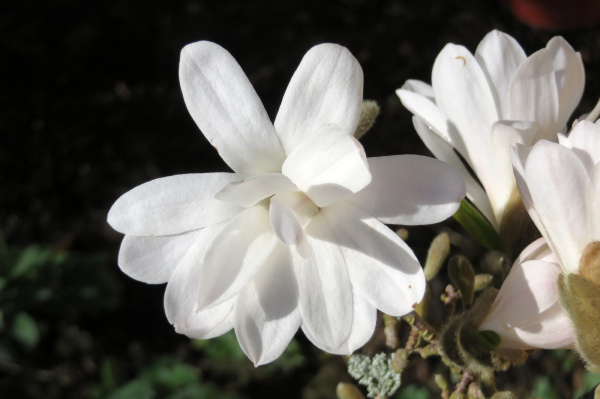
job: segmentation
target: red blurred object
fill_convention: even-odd
[[[600,0],[501,0],[510,9],[517,19],[532,27],[546,30],[557,31],[571,30],[590,27],[600,23]]]

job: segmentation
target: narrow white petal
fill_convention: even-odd
[[[532,149],[525,165],[525,179],[532,197],[533,206],[546,232],[548,243],[559,258],[562,267],[565,273],[573,272],[577,270],[581,252],[587,243],[587,219],[586,204],[582,199],[585,195],[589,182],[589,178],[583,165],[574,153],[561,145],[540,140]]]
[[[321,213],[325,219],[333,234],[329,240],[335,240],[341,250],[353,287],[367,300],[374,306],[385,313],[396,316],[400,316],[410,312],[423,297],[425,290],[425,279],[421,266],[410,248],[392,231],[386,226],[370,216],[360,209],[344,201],[341,201],[332,206],[322,209]]]
[[[559,112],[557,118],[557,127],[561,128],[565,126],[570,116],[577,106],[583,94],[585,82],[585,73],[581,55],[573,49],[562,37],[558,36],[551,39],[548,43],[546,47],[552,57],[555,74],[556,83],[559,105]]]
[[[561,135],[559,138],[561,144],[569,148],[573,149],[573,151],[580,159],[590,174],[596,164],[600,163],[600,125],[584,120],[576,125],[566,139]]]
[[[300,326],[301,318],[298,306],[298,291],[291,267],[291,256],[289,247],[279,243],[272,255],[250,283],[245,287],[237,297],[234,320],[236,334],[243,350],[256,366],[268,363],[278,358],[283,352]]]
[[[321,44],[310,49],[305,55],[290,82],[284,96],[274,124],[286,153],[290,154],[300,143],[318,133],[319,128],[326,124],[336,124],[349,134],[353,134],[358,124],[361,112],[363,81],[362,69],[357,61],[346,48],[333,44]]]
[[[310,243],[315,255],[308,259],[303,258],[292,252],[294,263],[294,272],[298,283],[300,311],[302,315],[304,328],[309,330],[311,335],[328,347],[335,348],[344,342],[349,336],[353,320],[353,301],[352,288],[342,253],[335,241],[325,219],[321,214],[317,214],[306,227]]]
[[[466,196],[471,201],[493,226],[497,229],[499,225],[495,217],[488,197],[479,182],[474,179],[471,172],[466,168],[464,163],[459,157],[449,143],[441,138],[435,131],[431,129],[418,117],[413,117],[413,123],[417,132],[427,147],[437,158],[454,166],[460,173],[465,183],[467,192]]]
[[[513,171],[518,190],[526,210],[528,211],[530,217],[540,232],[544,237],[548,237],[546,229],[540,220],[536,211],[533,206],[533,199],[525,178],[525,166],[527,158],[529,154],[529,148],[519,144],[517,144],[513,147],[511,147],[511,158],[513,167]]]
[[[501,221],[507,204],[516,186],[511,160],[511,153],[510,149],[517,143],[523,144],[528,142],[530,138],[534,138],[537,128],[535,124],[524,122],[497,122],[493,124],[491,132],[494,152],[495,178],[493,184],[489,184],[485,187],[493,207],[497,220]]]
[[[342,198],[357,192],[364,188],[371,180],[371,176],[363,147],[354,137],[338,126],[329,125],[321,127],[317,136],[310,137],[295,148],[283,164],[282,172],[292,180],[299,189],[312,199],[315,204],[320,207],[326,206]]]
[[[149,236],[172,235],[194,230],[230,219],[243,209],[236,204],[222,201],[215,199],[215,194],[229,184],[244,179],[243,175],[227,173],[206,173],[204,174],[194,174],[178,175],[156,179],[141,185],[122,195],[111,208],[108,215],[108,223],[116,230],[125,234],[140,236]]]
[[[231,202],[244,207],[249,207],[264,199],[273,195],[279,192],[290,191],[296,191],[298,190],[289,178],[280,173],[273,173],[250,177],[240,181],[232,182],[216,194],[215,198],[219,200]]]
[[[187,45],[182,49],[179,74],[181,87],[186,105],[192,117],[204,135],[217,150],[225,162],[236,172],[253,174],[258,173],[279,172],[285,156],[274,128],[261,102],[248,79],[236,61],[226,50],[214,43],[203,41]]]
[[[271,225],[276,236],[284,243],[288,245],[296,245],[301,256],[307,258],[312,255],[312,251],[302,224],[293,210],[286,204],[275,196],[270,200],[269,215]]]
[[[592,172],[587,194],[586,203],[587,207],[589,236],[589,241],[600,241],[600,163],[595,166]]]
[[[517,41],[511,36],[505,33],[495,30],[493,30],[485,36],[478,46],[475,53],[475,57],[485,75],[490,83],[490,88],[497,107],[500,111],[499,116],[501,119],[508,116],[508,101],[509,83],[512,76],[520,64],[526,60],[526,54]]]
[[[395,156],[368,158],[369,168],[373,177],[371,183],[358,193],[345,200],[356,205],[373,217],[390,224],[419,225],[437,223],[453,215],[456,211],[465,195],[466,189],[462,178],[458,171],[446,163],[432,158],[415,155],[399,155]]]
[[[534,141],[541,139],[554,140],[561,126],[557,126],[558,110],[558,103],[556,83],[551,55],[546,49],[542,49],[530,56],[526,61],[522,63],[513,76],[509,85],[510,111],[507,119],[534,122],[538,123],[539,129],[538,134]]]
[[[431,85],[426,83],[422,81],[410,79],[405,82],[402,88],[396,91],[396,93],[401,90],[405,90],[419,94],[427,98],[431,101],[435,101],[435,94]]]
[[[198,309],[210,308],[238,294],[272,255],[273,250],[278,241],[271,229],[267,210],[261,206],[255,206],[245,210],[229,222],[225,226],[214,238],[206,252],[200,269],[198,279],[200,283],[200,287],[197,298],[198,302]]]
[[[449,119],[448,131],[453,145],[469,164],[482,182],[493,180],[492,152],[489,133],[491,126],[499,117],[489,85],[488,81],[475,58],[462,46],[447,44],[435,61],[432,74],[432,84],[436,97],[436,103],[441,112]]]
[[[359,348],[365,345],[373,335],[376,327],[377,317],[377,310],[370,303],[360,296],[357,291],[353,289],[354,306],[353,315],[353,321],[350,334],[346,340],[336,348],[328,347],[314,337],[308,329],[303,327],[303,332],[312,343],[319,348],[332,354],[345,355],[349,355]]]
[[[445,115],[442,114],[436,105],[433,99],[426,97],[419,93],[408,90],[406,83],[402,88],[396,91],[396,93],[405,107],[424,122],[429,127],[434,130],[437,134],[447,142],[451,142],[450,136],[448,130],[448,121]]]
[[[228,301],[214,308],[200,312],[196,312],[198,292],[200,285],[200,271],[203,266],[202,260],[207,249],[214,236],[223,228],[225,224],[220,224],[207,227],[199,231],[195,241],[170,277],[165,293],[164,304],[166,316],[170,323],[174,325],[176,331],[194,338],[205,339],[220,335],[230,330],[233,325],[230,319],[230,315],[233,304],[233,300]]]
[[[201,233],[201,229],[189,232],[171,236],[141,237],[126,235],[123,240],[120,249],[118,259],[118,264],[122,271],[129,276],[137,280],[151,284],[157,284],[166,283],[182,258],[190,249]]]

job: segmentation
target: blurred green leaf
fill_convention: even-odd
[[[429,391],[425,388],[416,386],[411,384],[401,389],[397,396],[396,394],[396,399],[429,399],[430,397]]]
[[[160,359],[147,369],[142,372],[141,377],[149,382],[154,386],[164,387],[168,390],[172,390],[198,381],[198,370],[175,359],[165,357]]]
[[[16,262],[12,264],[7,274],[9,279],[15,279],[34,269],[41,266],[51,258],[52,254],[52,250],[48,249],[43,249],[36,246],[31,246],[24,249],[20,254]]]
[[[15,339],[28,349],[32,349],[38,344],[40,337],[40,333],[36,322],[27,312],[18,312],[15,316],[12,322],[12,333]]]
[[[582,387],[575,392],[574,398],[578,398],[582,396],[588,392],[594,389],[600,382],[600,375],[591,372],[586,370],[584,375]]]
[[[134,380],[123,386],[112,393],[105,398],[108,399],[151,399],[156,397],[156,394],[149,383],[143,380]]]
[[[115,381],[113,368],[110,359],[104,359],[101,365],[100,370],[100,375],[102,383],[102,388],[108,391],[112,390],[117,386]]]
[[[215,360],[224,360],[224,359],[237,361],[239,362],[248,360],[240,347],[236,337],[234,331],[230,331],[222,336],[208,340],[193,340],[194,347],[201,350],[206,353],[207,356]]]
[[[530,396],[537,398],[550,399],[561,399],[557,392],[557,390],[550,379],[546,376],[542,376],[537,378],[536,379]]]
[[[477,208],[466,199],[464,199],[461,203],[459,210],[453,215],[454,219],[467,231],[472,238],[480,244],[489,249],[497,251],[502,251],[503,247],[501,239],[497,232],[487,219],[481,214]]]

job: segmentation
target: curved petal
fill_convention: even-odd
[[[353,134],[359,122],[362,102],[363,77],[362,70],[358,62],[347,49],[341,46],[327,43],[315,46],[306,53],[290,82],[284,96],[274,124],[286,154],[290,154],[299,144],[315,135],[321,126],[328,124],[336,124],[349,134]]]
[[[518,190],[522,201],[530,217],[540,232],[544,237],[548,237],[547,231],[538,216],[538,215],[533,207],[533,199],[525,178],[525,166],[528,154],[529,154],[529,148],[517,143],[514,147],[511,147],[511,158],[513,167],[513,171]]]
[[[558,97],[559,105],[558,104],[557,128],[562,129],[566,124],[570,116],[577,106],[583,94],[585,82],[585,73],[580,53],[574,51],[570,45],[561,37],[558,36],[551,39],[548,43],[546,47],[552,57]]]
[[[499,118],[503,119],[508,116],[508,101],[509,83],[512,76],[517,69],[519,65],[525,61],[527,57],[524,51],[517,41],[511,36],[497,30],[493,30],[487,34],[478,46],[475,53],[475,57],[490,84],[490,89],[494,98],[496,106],[499,111]]]
[[[440,112],[433,99],[426,97],[419,93],[409,90],[406,83],[402,88],[397,90],[396,93],[404,106],[416,116],[420,118],[426,125],[432,129],[444,140],[448,142],[451,142],[450,136],[448,130],[448,122],[445,116]]]
[[[164,298],[164,304],[166,316],[170,323],[174,325],[176,331],[194,338],[205,339],[220,335],[230,330],[233,325],[230,315],[233,305],[233,300],[227,301],[220,305],[208,310],[197,312],[197,300],[200,283],[200,270],[203,266],[201,261],[214,236],[219,233],[226,224],[222,223],[204,228],[200,231],[191,247],[172,274],[167,285]]]
[[[448,142],[444,140],[433,130],[425,125],[425,123],[417,117],[413,117],[413,124],[417,132],[427,147],[433,153],[435,157],[454,166],[460,173],[465,183],[466,189],[466,195],[493,226],[497,229],[499,228],[499,223],[496,219],[489,199],[486,192],[483,189],[480,183],[475,180],[471,173]]]
[[[140,236],[151,236],[172,235],[194,230],[230,219],[243,209],[236,204],[222,201],[215,199],[215,194],[229,184],[244,179],[243,175],[227,173],[206,173],[204,174],[189,174],[172,176],[156,179],[138,186],[124,194],[114,203],[108,214],[108,223],[116,230],[125,234]]]
[[[436,97],[436,103],[441,112],[448,118],[448,130],[453,145],[469,164],[485,186],[485,181],[492,181],[494,177],[493,168],[491,164],[492,152],[489,133],[491,126],[499,117],[488,82],[479,64],[471,54],[462,46],[447,44],[437,58],[432,71],[432,84]]]
[[[274,173],[250,177],[243,180],[232,182],[216,194],[215,198],[219,200],[232,202],[246,208],[256,204],[258,202],[279,192],[290,191],[296,191],[298,190],[289,178],[280,173]]]
[[[305,228],[315,255],[306,260],[293,252],[294,272],[298,283],[300,311],[302,316],[304,329],[309,330],[312,336],[327,347],[336,348],[348,338],[353,320],[352,302],[353,304],[352,288],[340,248],[334,241],[326,219],[320,214],[316,214]]]
[[[353,290],[354,305],[353,312],[353,320],[350,334],[346,340],[336,348],[328,347],[315,338],[307,328],[302,328],[305,335],[314,345],[323,350],[330,353],[340,355],[349,355],[359,348],[365,345],[373,335],[376,327],[377,319],[377,311],[370,303],[360,296],[354,288]]]
[[[371,183],[358,193],[345,200],[359,207],[372,216],[387,224],[419,225],[437,223],[451,216],[455,213],[466,193],[465,185],[459,173],[450,165],[432,158],[415,155],[399,155],[395,156],[368,158],[369,168],[373,177]]]
[[[269,215],[271,225],[276,236],[284,243],[288,245],[295,245],[299,253],[302,257],[307,258],[313,254],[305,232],[303,226],[293,210],[275,196],[270,200]]]
[[[492,139],[492,143],[494,151],[495,179],[493,183],[485,187],[496,216],[497,221],[501,221],[506,207],[516,186],[513,170],[511,162],[510,148],[517,143],[523,144],[527,142],[535,135],[537,127],[534,123],[522,122],[502,122],[493,123],[491,131]]]
[[[371,180],[371,176],[363,147],[353,136],[349,135],[339,126],[329,125],[321,127],[318,135],[309,138],[296,147],[283,164],[282,170],[283,174],[289,177],[299,189],[312,199],[315,204],[320,207],[326,206],[342,198],[357,192],[364,188]]]
[[[513,330],[519,341],[523,343],[519,346],[515,345],[514,348],[521,349],[531,349],[536,348],[547,349],[574,348],[574,332],[569,318],[558,301],[553,306],[541,314],[536,318],[531,320],[531,324],[513,329]],[[505,345],[501,344],[501,347]]]
[[[564,273],[576,272],[581,252],[587,243],[587,215],[585,201],[580,200],[585,196],[589,182],[586,170],[575,154],[561,145],[540,140],[532,149],[525,165],[525,180],[530,191],[535,211],[547,234],[546,238],[550,246],[559,258]]]
[[[426,282],[421,266],[410,248],[390,229],[358,208],[344,201],[341,201],[332,206],[322,209],[321,213],[333,233],[332,237],[323,236],[324,240],[334,240],[339,246],[353,286],[357,292],[378,309],[387,314],[395,316],[401,316],[412,311],[424,295]]]
[[[586,198],[587,211],[588,217],[589,241],[600,241],[600,165],[598,162],[592,172],[591,181],[590,181]]]
[[[203,230],[196,230],[189,232],[171,236],[141,237],[126,235],[123,240],[120,249],[118,259],[118,265],[123,272],[134,279],[150,284],[159,284],[168,282],[170,277],[180,261],[190,249]]]
[[[274,254],[274,249],[279,241],[272,232],[267,211],[263,206],[255,206],[245,210],[228,223],[214,238],[206,252],[204,259],[198,259],[202,264],[198,274],[198,279],[200,286],[197,298],[199,310],[215,306],[235,296],[243,289],[259,270]]]
[[[435,94],[431,85],[419,80],[408,79],[402,87],[402,88],[397,90],[396,92],[398,95],[398,91],[403,90],[421,95],[433,102],[435,101]]]
[[[261,102],[245,74],[232,56],[224,49],[215,43],[200,41],[186,46],[182,49],[179,72],[181,88],[187,108],[195,122],[208,140],[217,150],[222,158],[234,171],[249,174],[279,172],[285,156],[277,135]]]
[[[577,123],[567,138],[561,135],[559,137],[559,142],[566,147],[572,149],[574,153],[578,156],[590,174],[595,165],[600,163],[600,126],[589,121],[584,120]]]
[[[507,119],[534,122],[539,126],[538,134],[534,142],[540,139],[555,140],[558,129],[562,128],[557,126],[558,108],[558,103],[556,83],[551,55],[546,49],[542,49],[532,55],[524,62],[520,66],[512,77],[509,88],[510,111]]]
[[[278,358],[283,352],[300,326],[301,318],[298,306],[298,300],[297,287],[291,267],[291,256],[289,247],[279,244],[266,264],[261,268],[252,281],[241,291],[236,300],[234,322],[236,334],[243,350],[256,366],[268,363]]]

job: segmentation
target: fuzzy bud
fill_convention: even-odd
[[[433,240],[429,248],[424,270],[425,277],[427,281],[431,280],[437,275],[450,251],[450,241],[447,233],[441,233]]]
[[[461,292],[463,303],[466,305],[472,305],[474,296],[475,276],[474,270],[468,259],[461,255],[458,255],[451,258],[449,262],[449,276],[452,282]]]
[[[362,104],[361,113],[359,123],[354,134],[356,139],[360,139],[374,124],[376,119],[380,112],[380,107],[375,101],[371,100],[364,100]]]

